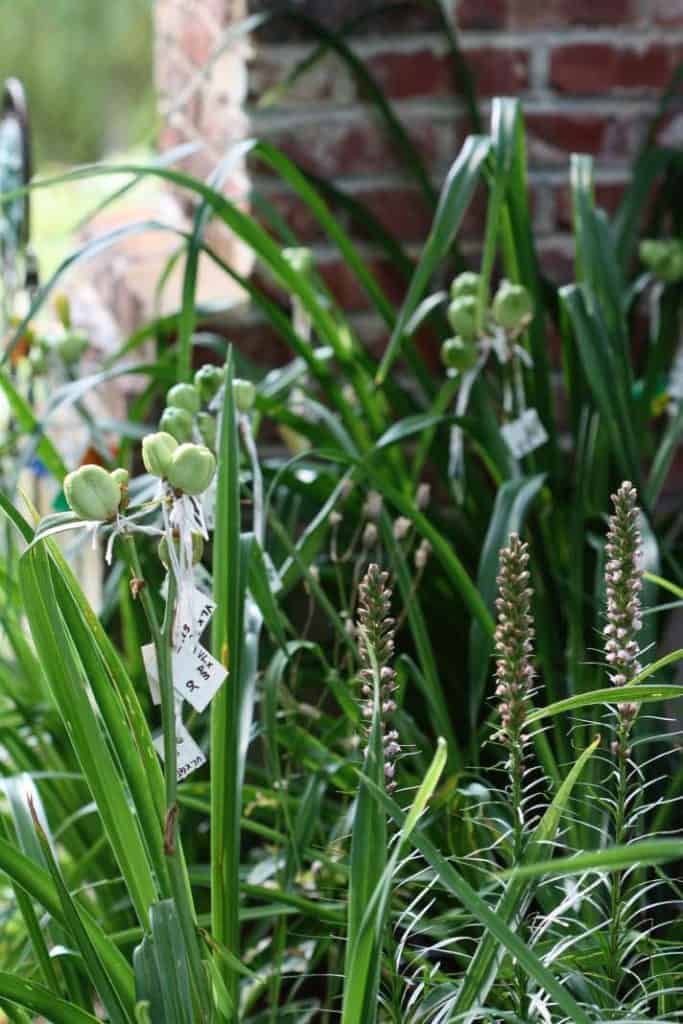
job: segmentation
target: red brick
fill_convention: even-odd
[[[458,0],[456,8],[456,12],[459,25],[462,29],[491,30],[497,30],[505,27],[507,18],[507,0]]]
[[[184,16],[177,43],[187,58],[197,67],[201,67],[206,64],[214,48],[219,42],[206,23],[190,13],[188,11]]]
[[[401,166],[393,146],[377,120],[363,110],[352,118],[312,120],[280,128],[276,127],[267,133],[268,138],[309,171],[324,176],[383,174],[399,170]],[[441,170],[453,160],[463,139],[457,118],[446,112],[442,121],[422,116],[403,120],[407,132],[423,159],[429,167]],[[264,134],[256,123],[256,134]]]
[[[308,0],[305,4],[297,4],[307,15],[320,21],[329,28],[336,29],[354,20],[353,36],[390,32],[422,31],[439,28],[439,17],[424,5],[415,5],[413,9],[406,9],[404,0],[385,0],[380,4],[374,5],[366,0]],[[277,42],[301,38],[311,41],[311,34],[304,24],[290,18],[274,18],[257,30],[257,38]],[[294,6],[290,0],[249,0],[249,14],[263,9],[271,12],[275,9],[291,11]],[[396,11],[391,9],[394,4],[401,9]]]
[[[285,364],[294,355],[284,341],[273,329],[270,325],[264,322],[248,323],[229,323],[226,327],[226,335],[242,355],[251,360],[257,365],[268,368]]]
[[[534,163],[549,162],[566,162],[567,153],[580,152],[596,155],[602,151],[608,128],[608,119],[603,116],[584,114],[566,114],[554,112],[531,112],[525,115],[529,151]]]
[[[397,184],[346,190],[349,197],[368,209],[391,235],[405,241],[423,241],[431,225],[431,214],[419,189]],[[267,200],[283,218],[301,242],[310,243],[328,237],[308,206],[292,191],[267,194]],[[371,237],[364,232],[362,223],[355,219],[342,207],[330,202],[330,207],[338,224],[348,233],[362,237]],[[263,223],[268,224],[267,218],[264,214]]]
[[[604,210],[611,216],[615,213],[626,189],[626,183],[603,183],[596,183],[595,192],[595,200],[598,207]],[[555,198],[556,226],[562,229],[570,229],[572,225],[572,206],[571,191],[568,185],[557,190]]]
[[[541,3],[536,0],[455,0],[455,9],[460,27],[464,29],[486,30],[555,28],[576,25],[592,26],[603,25],[611,26],[637,22],[639,17],[637,0],[547,0]],[[658,0],[664,4],[675,4],[678,0]]]
[[[450,95],[455,93],[452,60],[448,55],[435,53],[426,47],[412,52],[388,52],[376,55],[368,62],[383,89],[393,98],[398,99],[419,96]],[[511,49],[476,48],[465,51],[468,65],[475,78],[479,95],[495,95],[503,93],[516,93],[527,87],[529,56],[525,50]]]
[[[652,13],[656,22],[663,25],[670,26],[683,26],[683,6],[680,0],[651,0],[651,5],[654,9]]]
[[[317,263],[317,268],[337,302],[347,311],[358,312],[370,308],[371,302],[355,274],[342,259]],[[398,273],[391,262],[380,257],[364,259],[375,278],[390,300],[400,304],[404,296],[406,285],[405,279]]]
[[[389,50],[371,55],[365,62],[383,90],[393,99],[452,95],[456,92],[451,58],[432,47],[424,46],[409,52]],[[526,50],[483,47],[466,50],[466,58],[480,94],[489,96],[504,93],[517,93],[528,87],[529,71],[529,56]],[[283,94],[282,104],[290,106],[299,103],[347,103],[361,100],[356,84],[341,61],[329,56]],[[249,98],[252,103],[284,79],[291,68],[285,65],[274,47],[258,52],[250,63],[249,76]]]
[[[637,21],[639,17],[637,0],[542,0],[508,0],[508,13],[506,27],[516,29],[532,29],[580,25],[593,26],[600,25],[613,26]]]
[[[559,285],[569,283],[574,280],[574,265],[573,242],[570,235],[565,238],[560,237],[540,241],[537,247],[537,251],[541,268],[550,278],[554,282]]]
[[[578,152],[613,161],[623,161],[632,158],[641,143],[649,118],[648,113],[613,114],[609,115],[550,112],[530,112],[526,116],[528,151],[531,163],[537,165],[566,166],[568,153]]]
[[[663,44],[652,44],[643,49],[618,47],[605,43],[563,45],[554,50],[551,57],[550,74],[550,84],[559,91],[581,95],[600,94],[613,89],[627,89],[633,91],[660,89],[666,86],[676,65],[683,55],[683,47],[669,47]]]

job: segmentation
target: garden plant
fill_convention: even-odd
[[[495,99],[488,130],[466,138],[434,203],[433,224],[416,262],[348,196],[313,179],[267,142],[240,145],[296,191],[345,259],[386,326],[387,344],[375,359],[327,288],[310,253],[257,195],[249,213],[220,192],[221,172],[209,185],[174,169],[172,161],[79,168],[68,176],[117,175],[129,187],[150,174],[171,183],[197,201],[192,231],[176,233],[185,276],[178,313],[142,326],[91,376],[70,369],[37,412],[23,363],[53,350],[27,333],[58,295],[61,274],[143,224],[83,244],[30,299],[28,312],[9,328],[0,380],[11,414],[11,460],[3,473],[0,578],[0,868],[3,886],[0,1006],[11,1022],[146,1024],[466,1022],[672,1022],[683,1019],[680,684],[669,634],[683,600],[682,517],[669,483],[683,428],[680,155],[648,141],[614,219],[595,206],[591,159],[577,154],[569,167],[576,251],[575,282],[558,290],[538,267],[529,210],[523,112],[516,100]],[[202,252],[237,283],[291,356],[268,372],[250,364],[194,298]],[[334,213],[341,207],[363,223],[406,279],[405,299],[396,309]],[[88,416],[87,396],[124,375],[141,381],[125,421],[103,429]],[[260,273],[245,279],[212,250],[204,229],[218,219],[252,251]],[[487,196],[481,257],[467,267],[458,250],[458,229],[477,189]],[[74,466],[52,429],[65,408],[81,414],[96,458]],[[89,605],[71,556],[95,543],[106,575],[101,609]],[[418,181],[425,171],[366,70],[353,64]],[[42,517],[19,483],[19,468],[34,466],[55,482],[55,508]],[[306,72],[327,46],[353,60],[344,38],[318,30],[318,50],[290,78]],[[64,300],[57,301],[63,333],[71,330]]]

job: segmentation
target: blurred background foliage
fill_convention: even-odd
[[[35,167],[40,170],[46,165],[95,161],[110,153],[152,140],[155,127],[155,100],[153,80],[153,0],[48,0],[4,0],[0,5],[2,16],[2,45],[0,49],[0,73],[3,79],[13,74],[24,82],[32,116]]]

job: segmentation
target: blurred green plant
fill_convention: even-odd
[[[88,0],[54,0],[48,4],[35,0],[23,0],[18,4],[2,4],[2,46],[0,50],[0,79],[13,75],[24,81],[31,111],[36,166],[99,160],[108,152],[123,150],[150,140],[156,125],[156,101],[153,84],[153,3],[149,0],[119,0],[115,3],[93,3]]]

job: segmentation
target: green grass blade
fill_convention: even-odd
[[[29,404],[17,391],[5,371],[0,368],[0,386],[19,425],[24,433],[37,439],[36,452],[38,456],[57,481],[61,483],[67,472],[64,462],[50,439],[42,433],[40,426]]]
[[[137,820],[131,809],[117,768],[87,694],[85,677],[70,635],[60,614],[51,576],[49,556],[42,543],[28,550],[21,558],[19,568],[25,610],[35,645],[57,706],[67,729],[87,783],[97,804],[103,824],[127,885],[130,896],[141,924],[147,924],[149,906],[156,901],[157,890]]]
[[[225,398],[220,418],[214,552],[214,597],[217,607],[212,620],[212,648],[214,656],[229,668],[229,677],[213,701],[211,707],[211,853],[212,934],[215,940],[238,959],[240,954],[240,936],[238,912],[241,798],[240,756],[242,695],[240,691],[246,573],[240,548],[240,521],[239,446],[235,407],[232,392],[233,366],[231,353],[227,360]],[[223,960],[219,965],[232,1005],[237,1006],[237,974]]]
[[[0,997],[25,1008],[33,1014],[39,1015],[53,1024],[98,1024],[99,1018],[75,1005],[57,997],[51,990],[32,982],[26,981],[16,975],[0,971]]]
[[[477,1004],[484,1005],[489,991],[494,982],[500,961],[500,951],[498,939],[490,932],[484,934],[468,967],[453,1010],[456,1013],[465,1013]],[[567,807],[568,800],[589,759],[595,751],[600,741],[599,736],[579,757],[557,791],[552,801],[530,838],[526,851],[526,858],[532,863],[539,861],[556,835]],[[515,875],[507,886],[496,908],[496,915],[507,924],[511,924],[531,897],[533,891],[519,878]]]
[[[126,1010],[124,1001],[119,994],[85,928],[78,909],[65,885],[58,865],[53,854],[50,844],[32,805],[31,810],[42,853],[61,903],[63,915],[72,938],[86,965],[91,981],[97,992],[112,1024],[131,1024],[131,1018]]]
[[[442,190],[432,227],[422,252],[387,348],[382,358],[376,378],[378,384],[382,384],[399,353],[403,342],[406,327],[419,303],[423,298],[433,273],[443,262],[471,199],[490,149],[490,139],[485,136],[469,136],[450,170]]]
[[[443,885],[505,948],[531,978],[552,997],[567,1017],[576,1024],[591,1024],[591,1020],[563,985],[535,954],[477,893],[442,855],[419,827],[415,827],[409,836],[409,840],[431,866]],[[406,815],[392,799],[378,789],[375,794],[395,822],[402,826],[406,821]]]
[[[604,688],[573,696],[531,712],[528,717],[529,725],[548,717],[552,717],[561,713],[599,704],[614,705],[623,701],[632,701],[638,703],[646,703],[663,700],[672,700],[683,696],[683,686],[662,684],[643,684],[630,686]]]
[[[500,873],[500,877],[509,877],[519,879],[539,878],[545,876],[565,877],[590,871],[608,872],[613,871],[620,871],[635,865],[645,867],[680,860],[682,845],[680,839],[651,839],[627,844],[550,860],[544,860],[534,864],[524,864],[514,869]]]
[[[10,879],[44,907],[63,927],[67,927],[67,923],[58,893],[48,872],[0,836],[0,868]],[[133,1007],[134,999],[133,975],[130,967],[119,950],[104,932],[96,921],[84,913],[83,922],[91,941],[129,1009]]]

